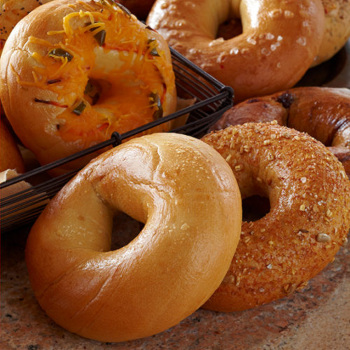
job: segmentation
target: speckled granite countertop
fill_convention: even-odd
[[[65,331],[48,318],[40,308],[35,299],[29,283],[24,257],[24,250],[28,230],[1,235],[1,307],[0,350],[14,349],[19,350],[66,350],[70,349],[81,350],[127,349],[140,350],[171,349],[192,350],[290,350],[350,350],[350,242],[340,250],[333,263],[311,281],[305,289],[286,298],[252,310],[228,314],[199,310],[176,326],[162,333],[148,338],[122,343],[101,343],[85,339]],[[323,71],[314,70],[302,81],[302,85],[320,85],[318,79],[329,79],[324,71],[336,70],[337,77],[325,84],[334,87],[350,87],[350,40],[345,49],[338,55],[337,62],[328,62]],[[338,71],[338,61],[342,64],[343,70]]]
[[[289,297],[252,310],[228,314],[199,310],[176,326],[169,330],[148,338],[122,343],[101,343],[85,339],[65,331],[48,318],[40,308],[33,295],[29,282],[24,259],[24,250],[27,233],[26,231],[2,235],[1,250],[1,332],[0,349],[5,350],[11,349],[25,350],[106,349],[123,349],[144,350],[163,349],[200,350],[210,349],[215,350],[234,349],[255,350],[260,349],[297,350],[330,349],[345,350],[350,349],[350,243],[341,249],[336,258],[323,272],[314,278],[304,290]]]

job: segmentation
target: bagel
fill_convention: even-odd
[[[3,48],[8,37],[12,30],[18,22],[30,12],[37,7],[52,0],[23,0],[19,1],[13,0],[0,0],[0,16],[1,20],[0,33],[0,57],[2,52]]]
[[[325,14],[325,30],[319,51],[312,65],[313,66],[320,64],[334,56],[346,43],[350,36],[350,2],[347,0],[322,0]]]
[[[67,156],[110,138],[113,131],[117,131],[122,134],[175,111],[176,107],[176,96],[175,77],[172,67],[170,51],[164,39],[157,33],[138,20],[119,4],[106,1],[98,2],[92,1],[56,0],[38,7],[20,21],[10,34],[1,57],[0,95],[5,112],[15,132],[25,146],[33,152],[42,165]],[[165,124],[151,130],[156,131],[167,130],[169,126]]]
[[[225,112],[221,118],[215,125],[211,127],[211,130],[217,130],[225,128],[230,125],[236,125],[251,122],[269,122],[275,120],[280,124],[307,133],[321,142],[328,147],[337,157],[342,162],[348,176],[350,176],[350,90],[346,88],[304,87],[299,87],[262,97],[249,99],[236,105]]]
[[[11,133],[8,129],[4,121],[0,118],[0,173],[9,169],[14,170],[20,173],[24,173],[24,162],[22,156],[20,152],[17,144]],[[1,105],[0,107],[0,115],[1,113]]]
[[[53,0],[23,0],[19,1],[11,0],[0,0],[0,16],[1,20],[0,35],[0,57],[3,48],[8,37],[10,33],[15,26],[20,20],[37,7]],[[127,8],[136,16],[140,19],[146,19],[151,8],[155,0],[119,0],[118,2],[123,5]]]
[[[40,305],[55,322],[70,331],[86,337],[102,341],[121,341],[149,336],[173,326],[201,306],[219,286],[230,264],[240,236],[242,210],[239,190],[230,168],[222,157],[208,145],[193,137],[171,133],[155,133],[130,140],[100,155],[82,170],[47,206],[32,228],[26,245],[26,260],[31,284]],[[110,252],[113,215],[115,211],[123,212],[145,225],[137,237],[124,247]]]
[[[304,287],[306,283],[332,261],[340,246],[346,242],[350,226],[350,183],[341,164],[325,146],[307,134],[272,123],[247,123],[243,125],[230,126],[225,129],[208,134],[201,139],[209,144],[223,156],[231,167],[239,185],[243,202],[256,195],[269,200],[269,210],[256,220],[246,220],[244,207],[241,238],[230,267],[222,284],[203,307],[208,309],[220,311],[237,311],[252,308],[286,296],[296,290]]]
[[[239,101],[253,96],[264,95],[292,87],[299,81],[313,62],[319,50],[324,32],[324,11],[321,0],[282,1],[260,0],[196,0],[192,1],[172,0],[157,0],[153,6],[147,19],[147,23],[164,37],[172,47],[181,53],[194,63],[226,85],[231,86],[235,92],[235,99]],[[222,37],[217,37],[218,27],[231,17],[240,18],[242,23],[242,34],[226,40]]]

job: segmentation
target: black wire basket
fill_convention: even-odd
[[[67,157],[34,169],[15,177],[0,184],[1,190],[13,185],[24,182],[31,184],[31,180],[49,172],[65,164],[102,150],[107,147],[119,145],[123,140],[133,137],[161,124],[175,121],[186,116],[186,122],[182,125],[173,127],[170,132],[181,133],[195,137],[202,137],[207,131],[220,117],[223,113],[233,105],[234,92],[231,88],[224,85],[192,63],[176,51],[171,48],[173,68],[175,73],[177,95],[184,99],[190,99],[194,101],[191,105],[167,116],[122,134],[113,131],[110,139]],[[0,204],[0,227],[1,233],[11,231],[33,223],[52,197],[81,169],[77,169],[53,178],[49,177],[43,181],[13,194],[2,196]]]

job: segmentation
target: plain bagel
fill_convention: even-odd
[[[26,247],[26,259],[30,280],[39,304],[53,320],[66,329],[82,336],[102,341],[121,341],[149,336],[173,326],[199,308],[211,295],[220,284],[230,264],[240,236],[241,220],[241,202],[239,189],[229,166],[214,149],[197,139],[184,135],[167,133],[161,134],[156,133],[131,140],[101,155],[94,160],[51,201],[31,230]],[[127,245],[115,251],[110,251],[113,214],[120,211],[145,224],[139,235]]]

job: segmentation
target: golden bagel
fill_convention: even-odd
[[[214,149],[197,139],[184,135],[167,133],[161,134],[156,133],[131,140],[97,157],[68,184],[59,193],[48,205],[31,230],[26,247],[26,259],[30,280],[39,304],[53,320],[66,329],[82,336],[103,341],[121,341],[149,336],[173,326],[199,308],[212,294],[221,282],[230,264],[240,236],[241,220],[241,202],[239,190],[231,169],[225,161]],[[146,225],[138,236],[126,246],[114,251],[110,251],[113,216],[114,212],[123,212]]]

